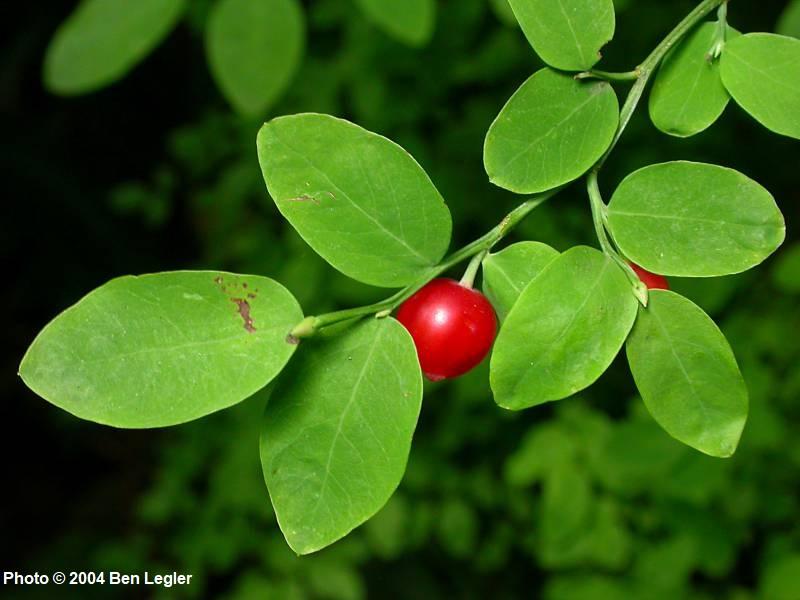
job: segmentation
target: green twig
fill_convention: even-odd
[[[616,133],[610,146],[597,164],[597,169],[601,168],[616,146],[635,111],[651,77],[667,53],[688,33],[701,21],[718,6],[726,4],[727,0],[704,0],[679,23],[635,70],[638,76],[626,99],[620,112],[620,121]]]
[[[619,125],[609,147],[587,176],[587,190],[590,200],[595,231],[602,251],[619,264],[631,282],[635,296],[646,307],[648,298],[647,289],[629,265],[613,246],[610,239],[607,221],[607,208],[602,198],[598,182],[598,174],[618,143],[637,108],[650,79],[668,52],[677,44],[699,23],[718,6],[721,21],[725,21],[727,13],[727,0],[704,0],[675,27],[635,70],[621,74],[605,73],[601,71],[589,71],[586,77],[601,74],[616,76],[615,80],[630,80],[630,74],[635,73],[635,80],[620,111]],[[722,26],[723,36],[726,27]]]
[[[460,281],[461,285],[468,288],[472,288],[479,268],[483,260],[488,253],[488,250],[483,250],[474,255],[470,261],[466,270]]]
[[[593,169],[587,177],[587,191],[589,195],[595,231],[603,252],[617,263],[625,273],[631,284],[633,292],[642,305],[646,307],[648,302],[648,294],[646,285],[642,283],[630,265],[619,253],[614,247],[607,235],[607,206],[603,200],[599,187],[597,170]]]
[[[294,338],[310,338],[323,328],[344,321],[369,315],[384,317],[434,278],[454,266],[477,255],[487,252],[531,212],[537,207],[557,193],[562,188],[557,188],[530,198],[512,211],[496,226],[486,234],[456,251],[426,271],[413,283],[384,300],[372,304],[319,315],[307,317],[292,329],[290,335]]]
[[[575,79],[581,80],[586,79],[596,79],[619,82],[634,81],[639,78],[640,73],[637,68],[635,70],[624,72],[610,72],[598,70],[591,70],[582,72],[575,75]]]

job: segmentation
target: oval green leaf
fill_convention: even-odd
[[[544,62],[555,68],[567,71],[583,71],[589,69],[601,59],[600,51],[613,37],[615,29],[615,17],[613,0],[509,0],[515,15],[528,41]]]
[[[59,27],[49,45],[45,54],[43,77],[45,86],[52,92],[63,95],[76,95],[90,92],[117,81],[142,60],[168,35],[182,14],[186,3],[182,0],[83,0],[74,11]]]
[[[714,42],[718,27],[716,23],[708,22],[701,25],[667,56],[658,72],[649,100],[649,114],[655,126],[664,133],[679,137],[689,137],[707,129],[721,116],[730,99],[719,74],[719,62],[709,60],[708,53]],[[728,40],[741,34],[728,27]]]
[[[364,13],[373,23],[387,34],[405,44],[412,46],[422,46],[429,41],[433,33],[435,23],[436,5],[434,0],[355,0]]]
[[[267,187],[278,208],[310,246],[334,267],[354,279],[379,287],[399,287],[409,284],[442,258],[449,244],[451,229],[450,213],[438,191],[418,163],[402,148],[389,140],[346,121],[322,114],[299,114],[275,119],[265,124],[259,132],[257,141],[259,160]]]
[[[263,472],[278,522],[290,547],[299,554],[311,553],[335,542],[375,514],[391,496],[402,478],[421,406],[422,378],[412,338],[396,320],[387,319],[365,321],[339,335],[326,339],[303,341],[300,353],[280,379],[271,395],[264,418],[260,445]]]
[[[558,256],[525,288],[504,322],[494,348],[490,365],[490,381],[496,403],[505,408],[516,410],[567,397],[589,386],[606,370],[622,346],[635,320],[637,303],[627,277],[614,261],[595,249],[578,246]]]
[[[530,241],[525,241],[511,245],[496,253],[489,254],[482,263],[483,275],[483,291],[490,301],[500,319],[504,319],[526,286],[553,260],[560,254],[555,249],[543,243]]]
[[[673,292],[653,289],[649,296],[648,307],[640,309],[638,318],[626,345],[627,356],[634,379],[646,406],[655,420],[674,438],[708,455],[726,458],[734,453],[746,421],[748,409],[747,389],[727,340],[711,319],[691,301]]]
[[[609,205],[608,222],[615,241],[626,256],[649,271],[665,275],[693,277],[720,276],[742,272],[762,262],[781,245],[785,236],[784,219],[771,194],[757,183],[735,170],[708,164],[679,161],[648,166],[633,173],[623,180],[615,192]]]
[[[206,52],[212,75],[226,98],[235,109],[242,114],[257,116],[263,114],[287,87],[299,64],[304,46],[304,31],[303,12],[297,0],[219,0],[214,6],[209,17],[205,36]]]
[[[770,131],[800,140],[800,39],[765,33],[751,33],[735,39],[726,44],[721,61],[721,74],[724,85],[735,100],[743,109]]]
[[[552,189],[580,177],[600,158],[610,145],[617,128],[619,117],[618,101],[613,89],[607,82],[579,81],[570,76],[547,69],[542,69],[530,77],[512,96],[491,125],[484,144],[484,166],[491,182],[500,187],[521,194],[536,193]]]
[[[297,346],[287,341],[287,334],[302,317],[301,309],[287,290],[273,280],[263,277],[204,271],[118,277],[95,290],[50,322],[35,339],[22,361],[19,372],[26,385],[49,402],[81,418],[117,427],[132,428],[160,427],[182,423],[238,403],[262,388],[282,370]]]

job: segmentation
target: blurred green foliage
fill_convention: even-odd
[[[486,365],[453,383],[429,385],[406,476],[399,490],[380,513],[346,539],[317,554],[301,558],[293,556],[276,526],[258,463],[258,423],[269,389],[235,408],[153,436],[151,476],[114,508],[124,528],[73,528],[38,545],[29,565],[44,571],[70,565],[84,570],[183,571],[195,575],[191,587],[168,589],[152,597],[227,598],[542,598],[549,600],[681,599],[790,600],[800,599],[800,401],[800,246],[795,240],[754,273],[717,279],[673,280],[675,288],[695,300],[717,319],[733,346],[750,390],[750,416],[738,452],[728,461],[706,457],[669,438],[646,414],[621,360],[583,396],[520,413],[503,412],[491,399]],[[437,7],[437,26],[429,45],[412,50],[380,32],[347,1],[321,0],[306,4],[309,49],[291,86],[268,116],[306,111],[330,112],[396,140],[411,152],[430,174],[452,210],[456,246],[484,232],[515,204],[514,196],[489,185],[481,163],[481,148],[487,128],[509,94],[540,65],[523,36],[510,19],[503,0],[444,0]],[[175,218],[186,222],[197,242],[193,265],[162,265],[227,269],[270,276],[286,284],[310,314],[372,301],[385,294],[336,274],[280,218],[263,185],[255,153],[255,135],[261,120],[236,117],[211,87],[201,87],[207,95],[193,98],[195,118],[170,131],[154,131],[162,140],[163,153],[152,157],[150,175],[140,180],[123,175],[108,194],[107,210],[144,231],[160,232]],[[733,106],[711,130],[688,140],[666,139],[639,112],[600,182],[608,190],[631,170],[659,160],[700,158],[739,169],[771,189],[786,214],[790,238],[797,240],[797,168],[800,152],[796,143],[771,136]],[[689,1],[631,0],[619,3],[618,37],[606,53],[607,68],[630,69],[693,4]],[[560,249],[593,240],[588,202],[577,185],[536,211],[518,230],[515,239],[537,239]],[[742,31],[771,29],[784,3],[736,3],[730,5],[731,24]],[[209,3],[192,2],[185,40],[202,61],[202,23]],[[63,589],[79,598],[120,597],[119,589]],[[71,436],[95,426],[46,414]],[[95,502],[110,502],[98,487]],[[170,93],[170,81],[162,81],[161,92]]]

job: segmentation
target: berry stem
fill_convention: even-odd
[[[536,208],[561,190],[564,186],[531,197],[506,215],[501,222],[484,235],[446,257],[438,264],[430,268],[413,283],[384,300],[369,305],[337,311],[316,316],[307,317],[292,329],[290,335],[298,339],[312,337],[322,328],[347,320],[363,317],[372,314],[380,317],[384,317],[433,279],[450,268],[468,259],[487,252]]]
[[[593,169],[587,177],[587,190],[590,200],[592,215],[596,234],[603,252],[617,263],[625,273],[631,284],[633,293],[642,305],[646,307],[648,302],[648,291],[628,262],[624,259],[614,247],[608,236],[606,215],[607,207],[602,198],[598,182],[598,169]]]
[[[474,281],[481,264],[488,252],[488,250],[483,250],[473,256],[468,265],[466,270],[459,283],[463,286],[470,289],[473,287]]]

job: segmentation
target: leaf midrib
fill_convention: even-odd
[[[353,386],[350,396],[338,420],[337,427],[331,442],[326,461],[325,474],[321,484],[318,498],[314,507],[310,512],[314,514],[318,511],[325,495],[328,480],[331,476],[331,465],[334,452],[339,438],[342,433],[342,429],[344,421],[352,407],[369,366],[373,355],[383,332],[383,328],[378,328],[366,358]]]

